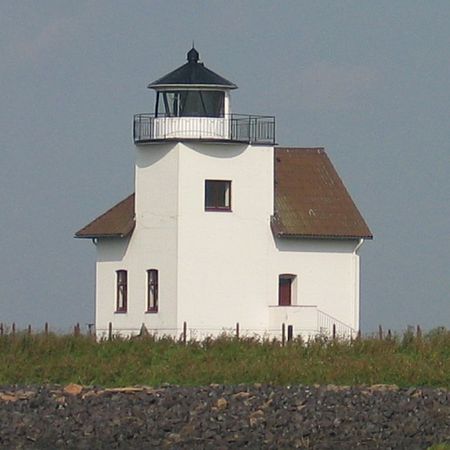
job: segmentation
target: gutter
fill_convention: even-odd
[[[357,252],[360,248],[364,242],[364,238],[360,238],[358,243],[355,247],[353,252],[354,262],[354,324],[354,328],[358,333],[360,329],[360,307],[359,309],[360,303],[360,280],[359,261]]]

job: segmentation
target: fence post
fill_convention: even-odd
[[[332,330],[332,339],[335,340],[336,338],[336,325],[337,324],[333,323]]]
[[[390,341],[392,337],[391,329],[388,329],[387,336],[387,337]]]
[[[293,340],[293,327],[292,325],[288,325],[287,330],[287,341],[290,342]]]
[[[109,322],[108,329],[108,340],[112,340],[112,322]]]
[[[27,334],[30,335],[31,335],[31,324],[29,324],[27,330]]]
[[[13,337],[15,335],[16,327],[15,323],[14,321],[12,325],[12,330],[11,330],[12,332]]]
[[[3,323],[0,323],[0,336],[1,338],[4,334],[4,328]]]
[[[286,338],[286,330],[285,323],[283,323],[282,326],[282,346],[285,346]]]
[[[379,336],[379,339],[382,340],[383,338],[383,330],[381,325],[380,323],[378,332]]]
[[[48,336],[48,330],[49,330],[48,326],[48,322],[45,322],[44,328],[44,332],[45,336]]]
[[[237,322],[236,325],[236,338],[239,339],[240,335],[240,329],[239,322]]]
[[[357,339],[360,340],[361,340],[361,330],[358,330],[357,335]]]
[[[183,334],[182,338],[183,340],[183,344],[186,345],[187,339],[187,324],[185,320],[183,323]]]
[[[420,340],[422,336],[422,333],[420,325],[417,325],[416,334],[417,339],[419,339]]]

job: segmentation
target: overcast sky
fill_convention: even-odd
[[[205,65],[240,86],[231,97],[234,112],[275,115],[279,145],[324,147],[376,237],[361,248],[361,310],[363,331],[374,330],[378,324],[400,331],[410,324],[420,324],[425,328],[450,325],[450,1],[438,1],[264,1],[260,0],[234,1],[120,1],[2,0],[0,4],[0,322],[42,326],[45,321],[62,330],[77,322],[83,325],[94,321],[94,290],[95,252],[92,242],[72,238],[75,231],[133,191],[133,150],[131,125],[133,113],[153,111],[154,95],[145,86],[183,63],[193,40]]]

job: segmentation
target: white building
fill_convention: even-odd
[[[296,334],[330,333],[335,323],[337,333],[348,334],[359,330],[359,249],[364,239],[372,239],[371,233],[322,148],[283,148],[275,146],[275,121],[273,117],[235,115],[230,112],[230,91],[237,86],[208,69],[200,62],[197,50],[190,49],[186,64],[149,85],[156,93],[155,114],[139,114],[134,117],[135,168],[135,192],[76,233],[76,237],[93,239],[97,249],[96,282],[96,328],[98,336],[106,333],[111,322],[114,331],[127,335],[139,332],[143,323],[151,333],[179,335],[185,321],[190,338],[234,330],[239,322],[240,333],[279,336],[284,323]]]

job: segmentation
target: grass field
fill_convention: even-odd
[[[17,334],[0,336],[0,384],[76,383],[109,387],[141,384],[155,386],[165,383],[181,385],[231,384],[248,383],[295,384],[335,384],[339,385],[372,384],[396,384],[400,386],[425,386],[450,388],[450,331],[437,329],[419,337],[409,333],[387,339],[364,338],[350,342],[322,339],[306,342],[297,339],[283,347],[279,342],[227,337],[183,344],[170,339],[137,338],[129,340],[119,339],[98,342],[86,336],[37,335]]]

